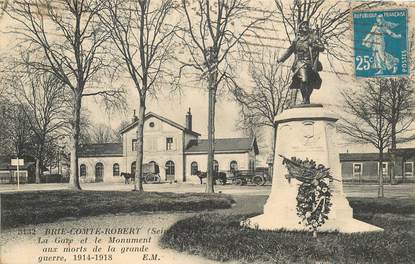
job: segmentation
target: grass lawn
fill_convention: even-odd
[[[97,191],[80,191],[61,190],[57,191],[20,192],[1,194],[1,220],[2,228],[9,228],[29,224],[34,224],[52,222],[65,217],[77,217],[119,213],[140,212],[171,211],[200,211],[210,209],[217,209],[230,208],[234,201],[230,196],[218,194],[190,193],[181,194],[171,193],[143,192]]]
[[[210,259],[222,261],[235,260],[239,263],[373,263],[415,263],[415,200],[410,200],[358,198],[352,198],[349,202],[354,209],[354,217],[358,219],[384,228],[385,232],[360,234],[319,233],[317,239],[313,238],[311,233],[301,232],[267,231],[256,230],[240,227],[240,221],[258,214],[240,215],[203,214],[182,220],[173,225],[163,236],[161,240],[161,246],[198,255],[204,256]]]

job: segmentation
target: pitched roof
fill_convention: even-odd
[[[106,143],[102,144],[87,144],[80,147],[78,154],[79,157],[101,157],[105,156],[114,157],[118,157],[123,155],[123,150],[122,143]]]
[[[340,153],[339,156],[341,162],[348,161],[378,161],[379,159],[379,153]],[[389,155],[388,153],[384,153],[383,159],[386,161],[389,160]]]
[[[396,150],[394,151],[391,149],[388,150],[389,153],[391,153],[395,152],[397,155],[404,156],[414,156],[415,154],[415,148],[396,148],[398,149],[394,149]]]
[[[379,153],[341,153],[340,156],[340,161],[378,161],[379,159]],[[383,159],[386,161],[390,160],[390,156],[394,151],[397,155],[405,157],[410,157],[415,156],[415,148],[398,148],[394,150],[396,151],[391,150],[385,151],[383,155]]]
[[[237,152],[239,153],[249,151],[253,149],[257,155],[259,152],[257,144],[255,138],[223,138],[221,139],[215,139],[215,153],[220,153]],[[199,139],[197,140],[190,140],[186,148],[185,153],[190,154],[201,154],[207,153],[208,149],[208,139]]]
[[[196,136],[199,136],[202,135],[194,131],[187,129],[186,127],[179,124],[169,119],[162,116],[156,114],[152,112],[148,112],[145,116],[145,120],[151,117],[154,117],[172,126],[185,132]],[[122,134],[137,126],[138,124],[138,120],[136,120],[129,125],[125,127],[125,128],[121,130],[121,134]]]

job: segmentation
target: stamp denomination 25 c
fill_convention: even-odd
[[[356,77],[381,77],[390,76],[409,75],[408,54],[408,32],[407,28],[408,14],[407,9],[395,9],[391,10],[376,10],[354,11],[353,16],[354,46],[354,57],[355,73]]]

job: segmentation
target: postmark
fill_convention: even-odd
[[[353,12],[354,53],[354,67],[356,77],[363,77],[363,78],[392,76],[409,75],[409,71],[408,32],[408,13],[407,9],[391,9],[387,10],[363,10]]]

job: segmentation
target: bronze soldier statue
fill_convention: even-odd
[[[318,58],[320,52],[324,51],[324,46],[319,36],[318,32],[311,31],[309,25],[308,21],[304,21],[299,24],[295,39],[291,44],[287,51],[276,61],[279,63],[283,62],[290,57],[293,52],[295,55],[295,60],[292,66],[293,75],[292,82],[289,89],[300,89],[303,100],[303,104],[310,104],[310,96],[314,89],[320,89],[322,81],[318,72],[322,70],[322,65]]]

